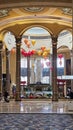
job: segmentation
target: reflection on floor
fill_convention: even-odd
[[[11,101],[8,103],[4,101],[0,101],[0,113],[73,113],[73,109],[72,111],[69,111],[68,106],[69,108],[69,103],[73,104],[73,100],[69,101],[70,100],[62,100],[64,101],[61,100],[57,102],[53,102],[50,100],[51,101],[45,100],[47,101],[39,100],[30,100],[26,101],[28,100],[17,101],[17,102],[13,100],[9,100]]]

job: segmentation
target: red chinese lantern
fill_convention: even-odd
[[[58,54],[58,57],[60,60],[59,64],[62,65],[62,62],[63,54]]]

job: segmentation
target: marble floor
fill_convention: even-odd
[[[61,114],[66,113],[72,113],[73,115],[73,100],[69,101],[71,100],[60,100],[57,102],[52,102],[51,100],[47,101],[49,100],[45,100],[41,99],[43,100],[24,100],[20,101],[10,100],[10,102],[8,103],[4,101],[0,101],[0,113],[63,113]]]

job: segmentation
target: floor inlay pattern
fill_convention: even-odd
[[[15,113],[17,114],[11,113],[9,114],[8,112],[7,114],[5,113],[2,114],[1,112],[0,117],[0,130],[73,130],[73,114],[65,114],[49,113],[39,113],[41,114],[37,113]]]

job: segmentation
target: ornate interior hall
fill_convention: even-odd
[[[3,113],[40,113],[44,114],[44,113],[48,114],[52,113],[61,114],[73,114],[73,46],[72,35],[73,37],[72,28],[72,0],[36,0],[29,0],[29,2],[26,0],[0,0],[0,114]],[[22,130],[73,130],[73,126],[71,123],[67,129],[63,125],[62,129],[52,129],[48,127],[43,127],[43,129],[39,127],[35,128],[32,124],[32,128],[27,127],[24,129],[22,127]],[[15,127],[6,130],[20,130],[20,128],[14,129]],[[5,93],[6,91],[8,96],[6,100]],[[0,122],[0,124],[2,129],[5,130],[2,125]],[[5,126],[6,129],[6,123]]]

